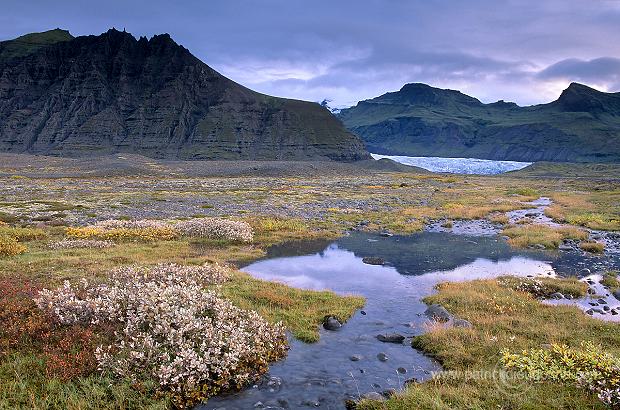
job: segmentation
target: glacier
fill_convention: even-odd
[[[407,165],[419,167],[433,172],[446,173],[488,175],[499,174],[510,171],[518,170],[532,164],[531,162],[505,161],[492,160],[473,158],[424,157],[397,156],[373,154],[371,153],[372,157],[377,160],[385,158]]]

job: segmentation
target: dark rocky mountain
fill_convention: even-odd
[[[486,105],[474,98],[453,90],[438,89],[424,84],[407,84],[400,91],[385,94],[376,98],[360,102],[355,106],[341,111],[338,115],[347,128],[362,138],[371,153],[417,156],[470,157],[500,160],[535,161],[620,162],[620,93],[605,93],[574,82],[552,103],[519,108],[515,103],[500,101]]]
[[[135,153],[158,158],[195,159],[328,159],[349,161],[369,158],[361,141],[346,130],[328,110],[315,103],[272,97],[252,91],[219,74],[172,40],[167,34],[137,39],[130,34],[112,29],[98,36],[72,37],[67,31],[59,30],[33,34],[0,43],[0,151],[70,156],[97,155],[122,152]]]

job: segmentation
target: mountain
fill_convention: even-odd
[[[400,91],[388,93],[372,99],[360,102],[355,106],[341,111],[338,115],[347,128],[362,138],[370,152],[389,155],[461,157],[501,160],[529,161],[620,162],[620,93],[605,93],[577,83],[571,84],[556,101],[546,104],[525,107],[521,107],[514,103],[501,101],[485,104],[458,91],[435,88],[424,84],[415,83],[405,85]]]
[[[69,156],[99,155],[123,152],[168,159],[328,159],[349,161],[370,158],[361,141],[345,129],[328,110],[315,103],[272,97],[252,91],[223,76],[202,62],[165,34],[136,39],[131,34],[112,29],[98,36],[72,37],[68,32],[59,29],[46,32],[31,34],[0,43],[0,151]]]

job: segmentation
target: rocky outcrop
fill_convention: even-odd
[[[72,38],[58,34],[43,33],[26,45],[21,39],[0,43],[0,151],[69,156],[99,155],[113,153],[136,153],[157,158],[194,159],[327,159],[350,161],[370,158],[360,140],[346,130],[328,110],[315,103],[272,97],[254,92],[226,78],[193,56],[188,50],[177,44],[166,34],[137,39],[130,34],[112,29],[101,35]]]

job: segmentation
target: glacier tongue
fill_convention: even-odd
[[[471,174],[487,175],[504,173],[505,172],[521,169],[531,164],[530,162],[502,161],[472,158],[422,157],[396,156],[386,155],[370,154],[375,160],[386,158],[407,165],[419,167],[433,172],[446,173]]]

